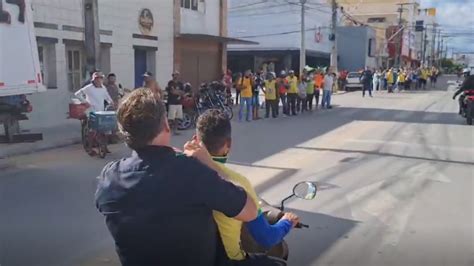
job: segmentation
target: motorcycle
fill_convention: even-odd
[[[466,117],[466,122],[469,126],[473,124],[474,112],[474,94],[466,94],[468,95],[461,96],[460,101],[461,106],[460,113],[465,119]]]
[[[298,183],[294,186],[292,194],[282,200],[279,206],[273,206],[261,198],[259,202],[263,214],[270,224],[275,224],[283,217],[286,202],[294,197],[307,200],[311,200],[315,198],[317,190],[316,185],[311,182],[306,181]],[[252,237],[244,225],[241,234],[241,242],[243,250],[249,253],[262,253],[267,255],[270,257],[275,258],[275,262],[285,266],[289,256],[289,250],[288,245],[285,240],[274,246],[268,249],[259,245]],[[298,223],[295,228],[309,228],[309,226],[302,223]]]
[[[213,82],[209,84],[203,84],[200,89],[201,99],[202,104],[209,109],[218,109],[224,112],[224,113],[230,121],[233,117],[233,111],[232,107],[226,104],[225,87],[221,83],[217,82]]]

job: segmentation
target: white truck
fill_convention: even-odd
[[[0,124],[3,124],[4,130],[4,135],[0,135],[0,143],[5,142],[9,143],[16,142],[42,140],[42,134],[21,134],[19,121],[28,119],[26,113],[31,112],[32,108],[30,103],[27,99],[27,95],[44,91],[45,87],[42,82],[42,78],[39,61],[36,38],[34,32],[34,27],[32,15],[32,7],[29,0],[0,0]]]

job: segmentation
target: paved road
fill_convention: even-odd
[[[292,200],[286,207],[300,215],[311,228],[292,232],[287,239],[290,246],[290,265],[431,265],[474,265],[474,131],[456,113],[457,103],[449,98],[453,94],[440,85],[440,90],[391,94],[379,92],[372,98],[362,98],[359,92],[340,95],[334,98],[335,109],[321,110],[294,118],[272,119],[249,123],[234,123],[234,145],[231,157],[231,166],[249,177],[266,200],[276,203],[290,192],[293,185],[302,180],[316,181],[320,189],[314,201]],[[17,167],[1,171],[0,176],[0,262],[1,266],[46,265],[117,265],[111,240],[107,233],[102,218],[96,211],[93,204],[95,178],[106,161],[87,157],[78,145],[65,148],[14,158]],[[107,159],[117,158],[128,152],[124,146],[119,145],[112,147],[114,154]],[[193,132],[188,132],[173,141],[180,146]]]

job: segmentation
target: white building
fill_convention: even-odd
[[[228,45],[228,67],[234,71],[243,71],[247,69],[257,70],[257,69],[269,67],[269,70],[278,71],[291,68],[298,72],[299,66],[299,55],[301,39],[301,6],[283,1],[231,0],[229,6],[229,36],[255,42],[255,44],[239,45]],[[328,66],[332,44],[329,40],[331,17],[331,6],[324,0],[308,2],[305,14],[306,34],[305,38],[306,52],[306,64],[312,66]]]
[[[181,71],[183,81],[189,81],[196,86],[199,82],[212,80],[219,78],[226,65],[226,46],[228,42],[237,40],[226,38],[227,30],[227,0],[99,0],[100,55],[99,69],[106,74],[112,72],[117,75],[118,82],[126,88],[132,88],[142,85],[142,74],[146,71],[152,72],[161,86],[165,87],[174,70]],[[35,122],[40,123],[42,127],[54,126],[63,122],[67,115],[68,105],[71,95],[88,78],[84,41],[84,11],[83,0],[33,0],[35,28],[38,42],[40,58],[45,83],[48,88],[47,92],[29,96],[35,110],[29,115],[30,123]]]
[[[174,36],[173,1],[139,0],[135,1],[115,0],[99,0],[99,16],[101,49],[100,68],[104,73],[114,72],[117,76],[119,81],[124,87],[133,88],[146,70],[157,74],[157,79],[162,85],[168,79],[173,69],[173,42]],[[85,69],[84,26],[83,0],[64,0],[60,1],[44,0],[33,0],[35,28],[37,37],[45,83],[48,88],[47,92],[31,96],[35,109],[30,116],[30,121],[39,120],[46,126],[57,124],[66,117],[67,108],[72,92],[78,89],[88,76]],[[152,17],[150,26],[146,26],[143,18]]]

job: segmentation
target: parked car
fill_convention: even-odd
[[[351,90],[362,89],[362,85],[363,86],[360,80],[361,74],[362,73],[356,72],[350,72],[349,74],[348,72],[347,79],[346,88],[347,90]]]

